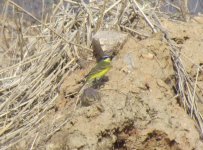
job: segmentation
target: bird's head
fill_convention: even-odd
[[[107,55],[104,55],[102,58],[103,61],[107,62],[111,62],[111,57]]]

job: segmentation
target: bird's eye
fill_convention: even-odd
[[[109,56],[103,56],[103,59],[111,58]]]

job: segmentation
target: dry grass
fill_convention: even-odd
[[[51,15],[43,20],[39,20],[31,14],[12,1],[8,0],[4,6],[4,12],[1,24],[1,49],[3,49],[3,59],[5,63],[0,70],[0,142],[1,148],[5,149],[13,145],[21,140],[28,135],[35,133],[40,122],[48,110],[53,107],[58,94],[59,89],[64,77],[68,75],[78,68],[77,60],[92,56],[91,43],[93,34],[102,29],[111,30],[111,29],[126,32],[135,37],[146,38],[158,31],[162,31],[167,35],[166,38],[171,47],[172,56],[177,75],[177,90],[183,103],[185,108],[197,122],[202,132],[202,116],[198,111],[196,105],[198,98],[196,91],[197,86],[196,81],[191,80],[186,72],[178,54],[179,52],[178,48],[171,42],[170,37],[160,24],[158,19],[160,14],[159,9],[160,5],[159,1],[142,1],[139,3],[135,0],[105,0],[100,3],[93,3],[89,5],[72,0],[61,0],[59,4],[55,5]],[[33,18],[38,23],[35,25],[28,25],[23,19],[23,14]],[[12,14],[8,15],[8,8],[12,10]],[[53,133],[58,129],[53,129]]]

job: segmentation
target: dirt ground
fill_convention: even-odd
[[[190,118],[179,104],[174,89],[175,83],[173,66],[171,60],[169,47],[165,42],[161,33],[157,33],[152,37],[141,41],[130,37],[122,49],[119,50],[119,54],[113,59],[112,63],[113,67],[107,75],[109,80],[99,89],[101,100],[88,107],[81,107],[73,111],[76,97],[74,95],[70,96],[64,96],[75,91],[82,84],[80,82],[89,71],[93,67],[95,63],[91,62],[87,68],[77,71],[67,77],[60,90],[60,96],[57,100],[55,105],[41,122],[35,135],[30,135],[23,141],[12,148],[15,149],[26,149],[32,146],[36,149],[59,150],[153,150],[199,150],[203,149],[198,130],[194,121]],[[186,23],[162,20],[162,23],[170,32],[174,41],[180,46],[184,63],[187,67],[188,72],[195,76],[196,70],[193,63],[199,64],[203,63],[203,18],[197,18],[188,23]],[[198,82],[203,89],[203,75],[201,72]],[[199,108],[203,110],[200,103]]]

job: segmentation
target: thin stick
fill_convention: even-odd
[[[195,100],[196,91],[198,76],[199,78],[199,73],[200,69],[198,67],[195,81],[195,83],[193,91],[192,103],[191,114],[191,118],[193,116],[193,112]]]
[[[38,132],[35,137],[30,149],[31,150],[33,150],[34,145],[36,141],[37,137],[39,133],[40,132]]]
[[[145,19],[146,21],[152,29],[155,34],[157,32],[155,28],[155,27],[148,18],[142,10],[139,5],[136,1],[137,0],[133,0],[134,3],[138,9]]]

